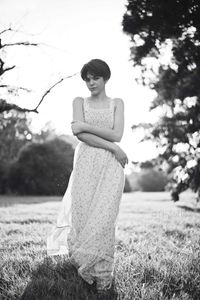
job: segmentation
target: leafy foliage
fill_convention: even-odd
[[[126,193],[132,192],[131,191],[131,186],[129,181],[128,176],[125,176],[125,183],[123,192]]]
[[[138,183],[139,185],[141,190],[146,192],[157,191],[164,191],[168,180],[167,176],[161,171],[157,170],[152,167],[150,168],[146,168],[142,169],[140,173],[139,172]]]
[[[18,152],[22,147],[23,146],[32,139],[32,133],[29,126],[30,121],[28,120],[26,115],[24,113],[20,113],[15,111],[11,112],[0,115],[0,139],[1,143],[0,152],[0,161],[6,162],[8,163],[17,156]]]
[[[139,66],[141,71],[141,75],[139,79],[144,85],[147,84],[157,92],[157,96],[154,100],[150,109],[162,108],[162,114],[158,122],[150,126],[145,139],[150,139],[156,142],[160,148],[160,154],[158,158],[158,163],[164,162],[168,164],[168,172],[173,174],[173,178],[171,186],[173,199],[178,201],[180,192],[190,187],[194,191],[199,193],[200,181],[200,162],[199,157],[200,133],[200,3],[196,0],[189,1],[183,0],[169,0],[165,1],[155,0],[129,0],[126,12],[123,19],[123,28],[124,32],[130,35],[132,43],[131,49],[131,58],[134,62],[134,66]],[[163,59],[163,52],[170,50],[170,54],[167,61]],[[147,124],[140,124],[138,125],[147,128]],[[137,128],[136,124],[133,128]]]
[[[29,142],[32,138],[32,133],[29,126],[29,121],[26,114],[17,112],[16,110],[11,112],[3,112],[0,116],[0,193],[2,194],[6,192],[8,188],[7,176],[9,169],[10,164],[12,160],[16,158],[20,149]]]
[[[21,194],[40,195],[61,195],[65,192],[68,182],[69,177],[72,170],[73,162],[73,158],[74,152],[72,146],[61,139],[57,138],[43,143],[31,143],[22,148],[17,159],[11,164],[9,175],[9,179],[10,187],[11,191],[17,193]]]

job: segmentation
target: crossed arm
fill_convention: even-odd
[[[83,98],[75,98],[73,101],[73,113],[72,130],[74,135],[76,135],[79,140],[85,142],[89,145],[100,148],[103,148],[112,152],[114,152],[117,146],[114,142],[120,142],[123,134],[124,126],[124,105],[121,99],[116,99],[116,106],[114,118],[114,125],[112,129],[107,129],[96,127],[84,122],[83,111]]]

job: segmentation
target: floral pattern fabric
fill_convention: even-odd
[[[95,281],[101,286],[110,284],[112,279],[114,263],[115,235],[115,230],[119,208],[125,181],[124,171],[121,165],[110,151],[100,148],[90,146],[83,142],[79,142],[75,150],[73,166],[73,170],[70,177],[67,189],[63,197],[57,219],[57,223],[52,229],[47,238],[47,255],[56,255],[67,254],[71,262],[77,269],[80,276],[91,285]],[[92,108],[90,100],[86,98],[83,102],[84,114],[84,119],[87,123],[104,128],[113,128],[114,120],[114,100],[109,100],[110,107],[102,109]]]

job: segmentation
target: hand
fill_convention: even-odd
[[[75,120],[71,122],[71,127],[73,134],[73,135],[77,135],[79,133],[83,132],[85,128],[85,124],[87,124],[83,122],[78,120]]]
[[[116,146],[114,152],[113,152],[117,160],[118,160],[124,169],[125,165],[126,164],[128,163],[128,158],[126,154],[119,146],[115,144]]]

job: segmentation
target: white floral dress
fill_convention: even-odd
[[[105,287],[110,284],[112,280],[114,261],[115,237],[115,228],[125,181],[124,170],[113,154],[107,150],[90,146],[83,142],[81,142],[76,146],[72,171],[67,189],[61,203],[60,211],[57,218],[57,224],[53,227],[51,232],[47,238],[47,254],[51,255],[68,254],[70,261],[78,270],[79,275],[91,285],[94,281]],[[114,123],[114,100],[111,98],[109,108],[100,109],[92,108],[89,99],[85,98],[83,102],[84,112],[84,118],[87,123],[104,128],[112,128]]]

